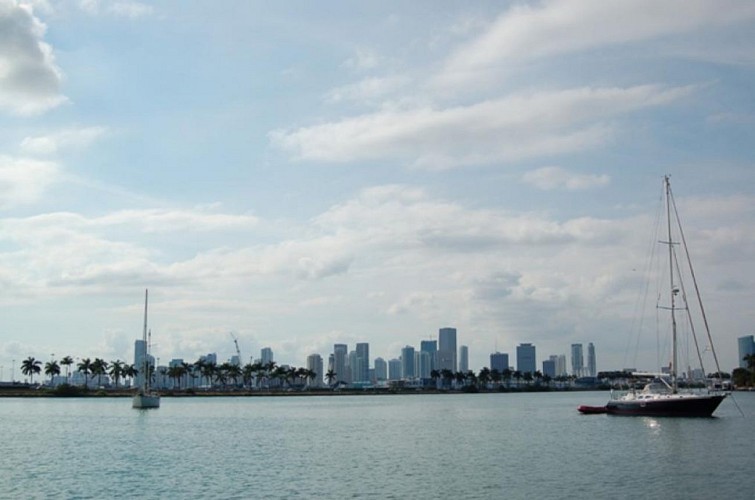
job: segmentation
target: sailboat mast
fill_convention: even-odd
[[[147,322],[148,300],[148,289],[145,289],[144,323],[143,332],[144,351],[143,368],[143,378],[142,389],[146,392],[149,386],[149,362],[148,358],[149,354],[149,350],[147,340]]]
[[[672,332],[672,364],[671,368],[672,388],[672,393],[677,393],[678,389],[677,382],[677,328],[675,314],[675,300],[676,292],[674,282],[674,271],[673,244],[671,228],[671,207],[670,201],[671,197],[669,176],[665,176],[664,180],[665,184],[667,217],[668,244],[669,254],[669,269],[671,312]]]

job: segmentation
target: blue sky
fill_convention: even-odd
[[[512,2],[221,2],[0,1],[0,364],[7,380],[13,359],[77,356],[132,359],[133,340],[141,336],[143,290],[150,288],[154,353],[163,360],[217,352],[222,360],[234,353],[230,331],[237,335],[245,358],[271,345],[279,362],[303,365],[309,353],[329,354],[334,342],[371,342],[371,357],[396,358],[402,346],[433,337],[441,326],[457,326],[460,344],[469,345],[471,368],[480,369],[495,349],[512,354],[520,341],[537,345],[539,362],[550,354],[568,354],[571,342],[596,343],[599,369],[656,368],[655,330],[631,342],[648,241],[664,173],[671,176],[724,369],[736,366],[736,337],[753,333],[754,230],[755,3],[735,0]],[[656,323],[652,307],[645,324]]]

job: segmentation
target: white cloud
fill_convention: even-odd
[[[516,5],[498,17],[483,34],[461,47],[448,58],[444,70],[436,77],[439,83],[457,86],[480,78],[482,74],[500,70],[502,66],[513,61],[552,56],[622,43],[643,41],[708,27],[732,24],[755,18],[755,3],[745,0],[616,0],[608,2],[601,0],[568,0]]]
[[[24,138],[20,146],[22,151],[28,154],[44,155],[48,155],[56,153],[60,150],[69,148],[78,149],[85,148],[105,134],[107,130],[103,127],[87,127],[85,128],[63,130],[49,135]]]
[[[84,12],[90,15],[95,16],[105,13],[120,17],[137,18],[152,14],[153,10],[152,6],[144,3],[132,1],[109,1],[103,2],[100,0],[79,0],[79,8]]]
[[[19,205],[28,204],[36,202],[50,185],[59,178],[59,168],[55,163],[49,162],[0,156],[0,209],[10,208]]]
[[[366,48],[357,48],[353,57],[346,60],[343,64],[344,67],[359,70],[371,70],[377,68],[383,62],[383,58],[374,50]]]
[[[600,175],[582,174],[575,173],[560,167],[544,167],[524,174],[523,181],[536,187],[543,190],[565,189],[568,190],[582,190],[605,186],[610,182],[610,176],[604,174]]]
[[[387,109],[334,122],[291,130],[276,130],[268,134],[272,144],[289,152],[298,159],[327,162],[349,162],[362,160],[389,159],[407,162],[421,168],[438,169],[472,165],[483,165],[590,149],[606,142],[612,137],[613,128],[607,121],[645,108],[666,105],[692,93],[696,86],[666,87],[658,85],[643,85],[625,88],[583,88],[515,94],[503,98],[444,109],[435,109],[430,107],[401,110]]]
[[[0,0],[0,110],[6,110],[19,115],[28,115],[40,113],[55,107],[66,101],[65,97],[60,94],[61,72],[55,64],[52,48],[42,40],[47,27],[32,13],[32,8],[12,0]]]
[[[346,85],[330,90],[325,97],[326,101],[335,103],[343,101],[369,101],[387,96],[407,86],[410,82],[409,78],[402,76],[391,76],[387,77],[375,77],[365,79],[353,84]]]

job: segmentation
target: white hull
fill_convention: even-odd
[[[159,408],[160,404],[160,396],[153,394],[137,394],[133,397],[132,406],[133,408],[138,409]]]

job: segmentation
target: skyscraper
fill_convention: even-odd
[[[264,365],[274,361],[273,350],[269,347],[265,347],[261,349],[261,353],[260,360],[261,364]]]
[[[394,381],[401,380],[402,376],[402,364],[401,360],[395,358],[388,361],[388,370],[389,380]]]
[[[466,374],[469,370],[469,355],[468,346],[462,345],[459,349],[459,371]]]
[[[388,379],[388,370],[386,361],[383,358],[379,357],[374,360],[374,365],[375,381],[384,381]]]
[[[741,368],[748,368],[748,365],[744,358],[748,355],[755,354],[755,336],[749,334],[749,336],[738,337],[738,353],[739,361],[738,366]]]
[[[356,343],[356,366],[352,368],[352,381],[364,383],[369,382],[369,343]]]
[[[556,363],[553,355],[547,360],[542,361],[542,373],[544,377],[546,376],[552,379],[556,377]]]
[[[495,352],[490,355],[490,370],[496,370],[500,373],[502,373],[509,368],[509,355],[506,353]]]
[[[322,386],[324,372],[323,369],[323,361],[322,357],[318,354],[312,354],[307,357],[307,369],[312,371],[315,373],[315,377],[311,379],[307,379],[307,386],[318,387]]]
[[[571,344],[571,355],[572,375],[579,377],[583,376],[584,369],[583,348],[582,344]]]
[[[537,370],[536,365],[536,351],[535,346],[530,343],[521,343],[517,348],[517,370],[523,374],[526,373],[530,373],[534,374]]]
[[[453,372],[457,372],[457,333],[456,328],[448,327],[439,329],[438,350],[438,363],[437,370],[448,369]]]
[[[416,377],[415,364],[415,352],[414,347],[408,345],[401,349],[401,365],[402,379],[408,380]]]
[[[594,344],[591,341],[588,345],[588,357],[587,364],[588,376],[593,377],[597,376],[596,363],[596,357]]]
[[[423,340],[420,344],[420,351],[424,353],[428,353],[430,362],[430,371],[435,370],[437,362],[437,340]]]
[[[348,348],[346,344],[334,344],[334,363],[335,381],[348,381],[348,376],[346,367],[347,365],[347,359]]]

